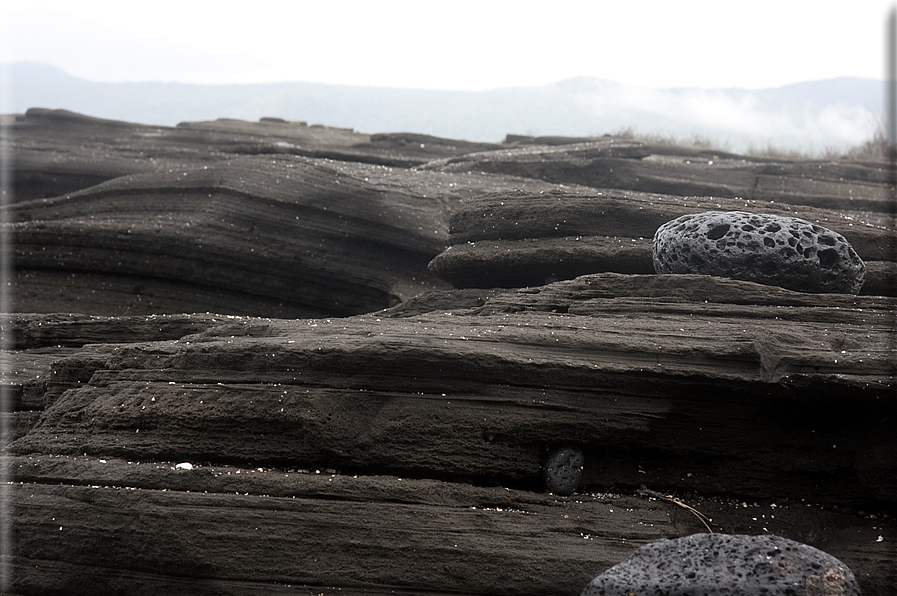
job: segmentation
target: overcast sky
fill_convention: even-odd
[[[474,90],[546,84],[578,76],[598,77],[641,87],[738,87],[754,89],[843,76],[884,78],[884,22],[895,1],[824,2],[779,0],[730,3],[717,1],[553,1],[549,2],[384,0],[253,1],[228,4],[195,0],[132,2],[28,0],[1,2],[0,62],[37,61],[57,65],[73,75],[96,81],[155,81],[201,83],[316,82],[353,85],[460,90]]]

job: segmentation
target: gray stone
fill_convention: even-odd
[[[735,211],[730,212],[710,211],[698,214],[685,215],[661,225],[654,235],[653,260],[656,273],[690,273],[720,276],[778,286],[801,292],[819,292],[859,293],[865,279],[865,265],[847,240],[842,235],[800,218]]]
[[[813,547],[781,537],[714,534],[695,534],[678,540],[662,539],[641,548],[628,560],[613,567],[597,577],[582,591],[582,596],[626,596],[633,593],[642,596],[684,596],[711,595],[743,596],[762,594],[768,596],[859,596],[861,591],[851,570],[838,559]]]
[[[543,468],[543,476],[546,490],[557,495],[570,495],[580,486],[584,464],[584,455],[580,448],[569,446],[555,448],[547,455]]]

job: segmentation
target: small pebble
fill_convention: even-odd
[[[570,495],[579,487],[582,477],[584,462],[583,453],[580,448],[569,446],[553,448],[545,459],[543,470],[543,477],[546,490],[557,495]]]

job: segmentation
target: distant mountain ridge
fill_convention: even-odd
[[[282,83],[243,85],[194,85],[178,83],[100,83],[77,78],[56,67],[38,63],[18,63],[0,66],[11,89],[9,110],[18,114],[31,107],[62,108],[97,117],[171,126],[184,121],[212,120],[223,117],[254,121],[266,116],[351,128],[365,132],[414,132],[464,140],[497,142],[509,134],[591,136],[632,128],[635,132],[688,139],[698,135],[733,151],[772,145],[780,148],[815,151],[858,144],[872,136],[883,120],[883,82],[873,79],[837,78],[759,90],[674,88],[658,89],[632,87],[597,78],[579,77],[548,85],[478,91],[445,91],[346,86],[314,83]]]

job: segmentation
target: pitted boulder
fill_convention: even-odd
[[[597,577],[582,591],[582,596],[626,596],[630,594],[649,596],[691,596],[699,594],[715,595],[818,596],[859,596],[861,591],[852,571],[838,559],[813,547],[781,537],[714,534],[697,534],[674,540],[662,539],[641,548],[628,560],[613,567]]]
[[[661,225],[654,235],[653,260],[656,273],[685,273],[713,275],[777,286],[801,292],[816,292],[858,293],[866,278],[865,266],[848,241],[842,235],[800,218],[735,211],[731,212],[711,211],[698,214],[685,215]]]

